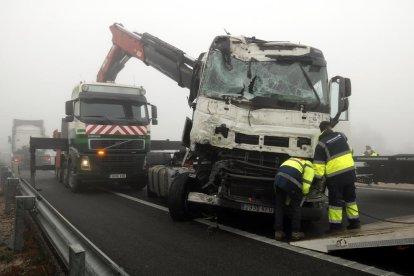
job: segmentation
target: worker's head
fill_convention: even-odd
[[[366,145],[366,150],[371,150],[371,147],[368,145]]]
[[[331,123],[328,121],[322,121],[319,126],[320,131],[322,132],[328,129],[331,129]]]

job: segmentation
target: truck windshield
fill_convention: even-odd
[[[238,97],[248,100],[258,97],[271,99],[296,104],[303,104],[310,108],[320,106],[326,109],[328,104],[327,77],[326,67],[311,65],[294,61],[285,61],[281,62],[271,61],[244,61],[231,57],[231,65],[227,64],[223,61],[223,54],[217,50],[210,53],[206,64],[205,73],[200,87],[201,95],[209,97],[221,98],[225,96],[233,96]]]
[[[108,102],[107,100],[82,100],[80,106],[80,116],[84,118],[86,117],[101,118],[109,120],[123,119],[132,120],[143,123],[149,123],[147,108],[146,104],[137,102],[115,101]]]

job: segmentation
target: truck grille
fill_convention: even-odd
[[[273,186],[273,181],[267,181],[235,179],[234,181],[229,180],[228,187],[228,195],[232,198],[250,198],[255,200],[268,201],[273,201],[275,197],[275,194]]]
[[[140,171],[142,169],[143,165],[144,158],[140,155],[107,155],[101,158],[101,167],[103,172],[108,173],[132,173]]]
[[[289,147],[289,138],[287,137],[266,136],[264,136],[264,137],[264,145],[269,146],[285,147]]]
[[[235,142],[238,143],[244,144],[257,145],[259,144],[259,136],[257,135],[248,135],[239,133],[235,133]]]
[[[289,138],[287,137],[267,136],[264,136],[264,139],[263,144],[267,146],[288,147],[289,147]],[[240,144],[259,145],[260,136],[258,135],[248,135],[239,133],[235,133],[235,142]]]
[[[90,139],[89,141],[89,145],[90,149],[103,149],[108,148],[108,150],[143,150],[145,145],[144,140],[140,139],[130,140],[132,139]]]

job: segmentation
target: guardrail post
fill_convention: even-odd
[[[85,251],[81,245],[77,244],[73,244],[69,246],[69,276],[84,276],[85,274]]]
[[[8,167],[1,167],[0,172],[0,177],[1,191],[5,192],[5,189],[7,178],[12,176],[12,172],[10,171]]]
[[[15,195],[16,195],[16,189],[19,183],[19,179],[18,178],[14,178],[8,177],[6,183],[4,192],[5,206],[5,213],[8,214],[10,213],[11,209],[11,205]]]
[[[24,231],[24,214],[25,210],[30,210],[34,208],[35,204],[35,196],[16,196],[15,220],[14,223],[13,235],[9,245],[10,248],[15,251],[21,251],[24,245],[23,233]]]

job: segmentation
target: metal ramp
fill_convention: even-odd
[[[290,243],[291,245],[312,250],[326,253],[339,250],[379,247],[391,246],[410,245],[414,245],[414,216],[406,216],[402,217],[398,217],[386,220],[399,221],[413,224],[404,224],[385,222],[379,222],[363,225],[361,229],[349,231],[345,231],[334,235],[326,235],[316,239],[299,241]]]

